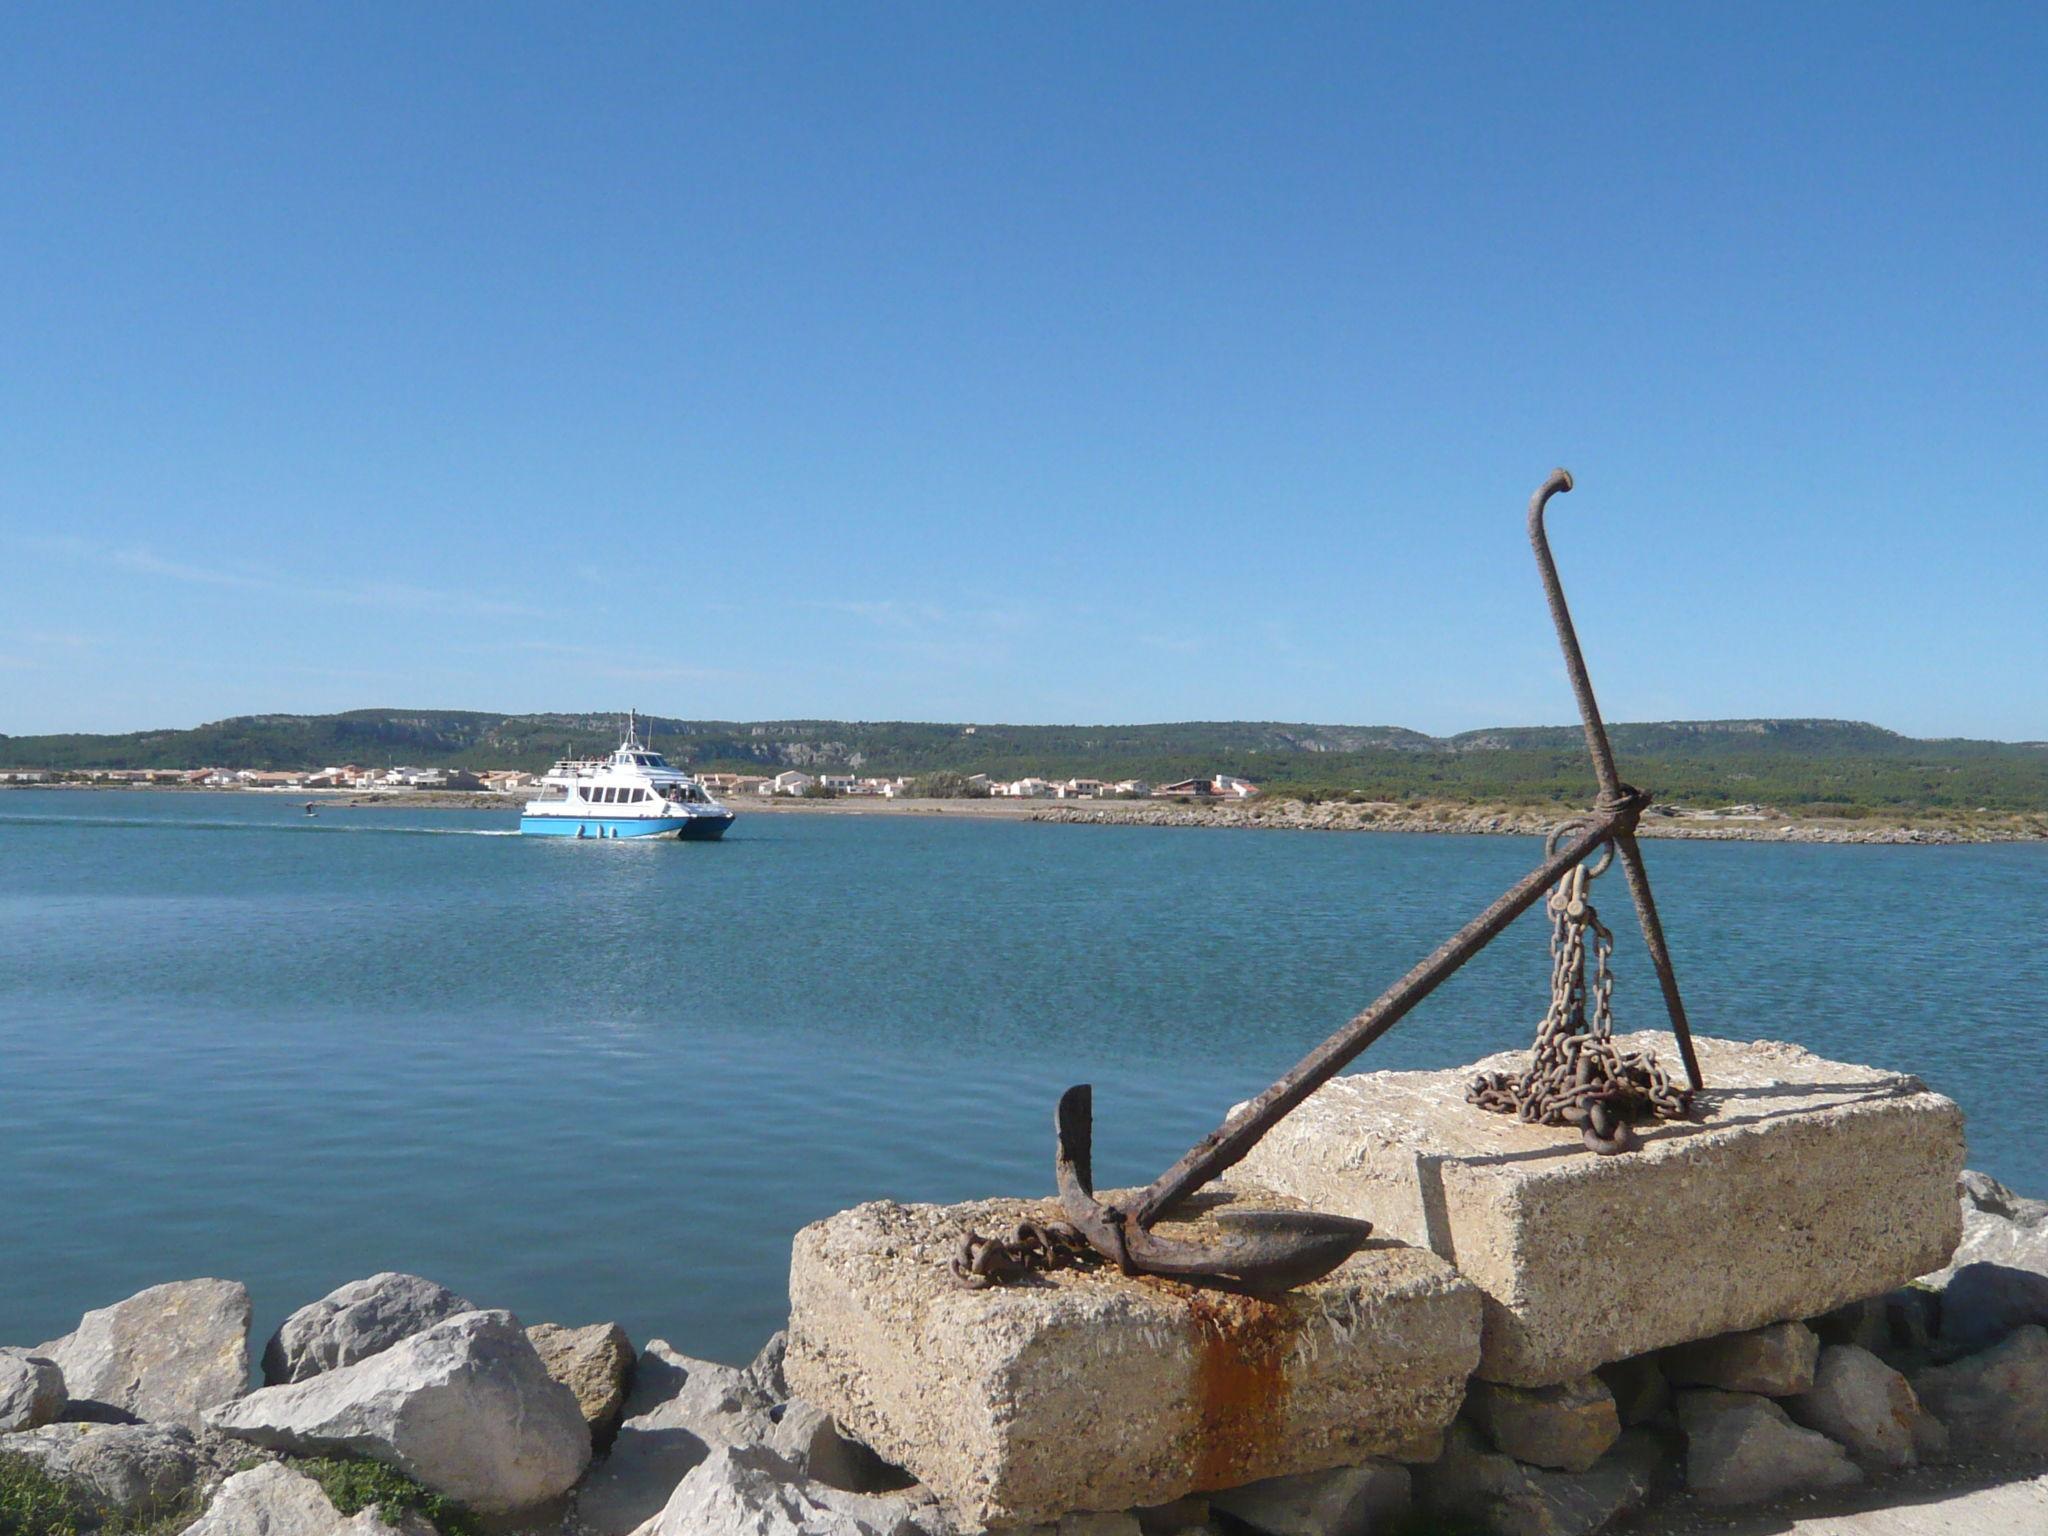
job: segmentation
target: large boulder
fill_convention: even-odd
[[[386,1271],[342,1286],[292,1313],[268,1342],[262,1356],[263,1382],[271,1386],[308,1380],[319,1373],[365,1360],[449,1317],[476,1310],[473,1304],[437,1283],[415,1275]]]
[[[188,1504],[227,1475],[227,1456],[217,1442],[202,1439],[180,1424],[119,1425],[66,1422],[10,1435],[4,1450],[35,1463],[47,1476],[65,1485],[98,1515],[146,1523]]]
[[[594,1447],[608,1447],[618,1427],[633,1377],[636,1358],[630,1339],[615,1322],[572,1329],[553,1324],[543,1324],[527,1329],[527,1335],[551,1376],[573,1391],[591,1433]]]
[[[1946,1366],[1932,1367],[1913,1374],[1910,1382],[1921,1403],[1947,1428],[1953,1450],[1961,1456],[1994,1455],[2031,1456],[2048,1455],[2048,1328],[2026,1325],[1993,1348]]]
[[[1213,1495],[1211,1505],[1268,1536],[1364,1536],[1402,1524],[1410,1512],[1412,1495],[1411,1474],[1405,1466],[1377,1458],[1355,1466],[1269,1479]]]
[[[1677,1396],[1678,1413],[1686,1438],[1686,1487],[1705,1504],[1722,1506],[1758,1502],[1860,1483],[1863,1473],[1842,1447],[1822,1433],[1797,1426],[1778,1404],[1761,1395],[1707,1389],[1682,1391]]]
[[[87,1312],[73,1333],[35,1348],[30,1354],[51,1360],[62,1373],[66,1394],[75,1403],[99,1404],[138,1419],[197,1425],[205,1409],[229,1401],[247,1390],[249,1374],[248,1332],[251,1313],[250,1294],[241,1283],[217,1279],[198,1279],[154,1286],[112,1306]]]
[[[1885,1470],[1901,1470],[1917,1463],[1925,1414],[1905,1377],[1867,1350],[1854,1345],[1828,1345],[1821,1352],[1812,1391],[1785,1400],[1785,1409],[1795,1422],[1825,1434],[1848,1449],[1861,1464]]]
[[[2048,1274],[1997,1263],[1977,1262],[1956,1270],[1941,1295],[1939,1329],[1934,1352],[1939,1359],[1952,1360],[1987,1349],[2024,1325],[2048,1325]]]
[[[21,1350],[0,1349],[0,1434],[35,1428],[53,1422],[63,1410],[67,1399],[62,1372],[54,1363]]]
[[[340,1367],[299,1383],[264,1388],[206,1415],[210,1426],[258,1445],[305,1454],[361,1453],[392,1465],[428,1487],[488,1514],[528,1508],[567,1492],[590,1460],[590,1434],[571,1391],[551,1378],[515,1318],[503,1311],[480,1311],[451,1317],[359,1363]]]
[[[1614,1395],[1598,1375],[1586,1375],[1556,1386],[1525,1388],[1474,1380],[1469,1389],[1465,1413],[1481,1427],[1499,1450],[1522,1462],[1557,1470],[1584,1472],[1593,1466],[1619,1439],[1622,1428]]]
[[[1662,1367],[1671,1382],[1767,1396],[1789,1396],[1811,1391],[1820,1348],[1818,1336],[1802,1322],[1784,1322],[1760,1328],[1726,1334],[1667,1349],[1662,1358]]]
[[[933,1512],[930,1507],[905,1498],[876,1498],[842,1492],[804,1478],[766,1447],[718,1445],[679,1483],[658,1513],[643,1529],[643,1536],[708,1536],[708,1532],[738,1536],[920,1536],[932,1529],[919,1523],[919,1512]]]
[[[425,1519],[409,1511],[389,1516],[374,1506],[350,1516],[341,1515],[315,1480],[279,1462],[267,1462],[228,1477],[202,1516],[184,1529],[182,1536],[434,1536],[434,1529]]]

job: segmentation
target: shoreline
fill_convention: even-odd
[[[723,802],[739,815],[945,816],[1053,824],[1412,834],[1541,836],[1584,812],[1572,808],[1438,803],[1348,802],[1261,799],[1208,805],[1156,801],[832,798],[739,796]],[[2048,812],[1972,813],[1924,811],[1882,820],[1799,817],[1762,807],[1738,812],[1707,812],[1652,805],[1636,828],[1640,838],[1881,846],[1941,846],[2048,841]],[[164,785],[42,784],[5,787],[75,792],[252,795],[318,803],[324,809],[420,809],[493,811],[517,817],[525,798],[468,790],[273,790]]]

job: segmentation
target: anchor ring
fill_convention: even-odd
[[[1579,819],[1561,823],[1551,829],[1545,840],[1545,858],[1554,856],[1561,841],[1566,834],[1590,825],[1590,821]],[[1586,869],[1588,881],[1596,879],[1610,867],[1616,852],[1612,841],[1603,845],[1599,861]]]

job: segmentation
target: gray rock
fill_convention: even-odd
[[[758,1407],[766,1408],[788,1401],[793,1395],[784,1374],[784,1363],[787,1351],[788,1333],[786,1329],[773,1334],[742,1373],[745,1391]]]
[[[1913,1285],[1845,1305],[1808,1323],[1824,1345],[1851,1345],[1864,1349],[1895,1369],[1908,1370],[1929,1363],[1939,1321],[1940,1293]]]
[[[216,1279],[198,1279],[153,1286],[115,1305],[86,1313],[73,1333],[29,1351],[58,1365],[70,1400],[102,1404],[144,1420],[197,1425],[204,1410],[229,1401],[247,1390],[249,1374],[248,1330],[251,1312],[250,1294],[240,1283]]]
[[[275,1449],[311,1454],[356,1451],[395,1466],[428,1487],[488,1514],[527,1508],[568,1491],[590,1459],[589,1433],[573,1394],[549,1375],[515,1318],[500,1310],[454,1315],[368,1359],[292,1384],[265,1388],[206,1415],[209,1424],[227,1434]]]
[[[1142,1536],[1142,1525],[1133,1512],[1079,1512],[1063,1516],[1048,1529],[1054,1536]]]
[[[1668,1380],[1653,1355],[1639,1355],[1601,1367],[1596,1373],[1614,1398],[1618,1419],[1625,1428],[1649,1422],[1665,1412],[1672,1403],[1672,1391]]]
[[[0,1348],[0,1434],[36,1428],[56,1420],[67,1400],[63,1375],[55,1363],[21,1350]]]
[[[622,1422],[608,1455],[575,1493],[574,1520],[594,1536],[624,1536],[661,1511],[684,1478],[706,1458],[711,1448],[760,1438],[764,1430],[740,1369],[683,1356],[663,1340],[652,1340],[641,1353]]]
[[[1133,1511],[1144,1536],[1177,1536],[1206,1526],[1210,1523],[1211,1501],[1205,1495],[1190,1494],[1164,1504]]]
[[[199,1520],[186,1527],[182,1536],[434,1536],[433,1526],[419,1516],[404,1511],[388,1521],[378,1507],[366,1508],[349,1517],[340,1514],[314,1479],[275,1461],[229,1476]]]
[[[610,1444],[620,1423],[634,1374],[636,1357],[631,1341],[615,1322],[572,1329],[553,1324],[540,1324],[525,1331],[550,1376],[572,1390],[591,1433],[593,1446],[602,1449]]]
[[[1470,1425],[1460,1421],[1446,1437],[1445,1454],[1436,1463],[1415,1469],[1418,1500],[1431,1515],[1459,1530],[1472,1528],[1497,1536],[1588,1536],[1625,1512],[1641,1506],[1655,1489],[1667,1458],[1656,1436],[1641,1430],[1626,1431],[1610,1453],[1586,1472],[1570,1473],[1531,1468],[1487,1447],[1483,1437]]]
[[[1923,1278],[1936,1286],[1944,1285],[1959,1268],[1985,1261],[2048,1275],[2048,1201],[2021,1198],[1993,1178],[1966,1170],[1959,1180],[1958,1190],[1962,1219],[1962,1238],[1946,1266]]]
[[[1795,1422],[1820,1432],[1846,1447],[1861,1464],[1887,1470],[1900,1470],[1919,1463],[1916,1436],[1919,1423],[1926,1416],[1905,1377],[1864,1348],[1845,1344],[1825,1346],[1819,1358],[1813,1391],[1784,1400],[1785,1410]]]
[[[1686,1438],[1686,1487],[1704,1503],[1722,1506],[1758,1502],[1860,1483],[1864,1475],[1844,1449],[1822,1433],[1797,1426],[1778,1404],[1760,1395],[1707,1389],[1680,1391],[1676,1406]]]
[[[717,1445],[675,1488],[669,1499],[643,1529],[643,1536],[919,1536],[915,1504],[905,1499],[872,1498],[836,1490],[803,1478],[766,1447]]]
[[[404,1273],[384,1272],[342,1286],[293,1313],[267,1343],[262,1356],[263,1382],[272,1386],[309,1380],[320,1373],[365,1360],[449,1317],[476,1310],[472,1303],[430,1280]]]
[[[1820,1347],[1817,1335],[1802,1322],[1784,1322],[1761,1328],[1726,1334],[1665,1350],[1660,1363],[1667,1376],[1675,1384],[1711,1387],[1731,1392],[1787,1397],[1811,1390]]]
[[[1939,1419],[1948,1432],[1953,1455],[2048,1455],[2048,1329],[2032,1325],[2023,1327],[1992,1348],[1949,1365],[1927,1368],[1912,1375],[1911,1384],[1921,1403]]]
[[[731,1443],[749,1443],[756,1438],[793,1466],[798,1474],[844,1492],[877,1493],[903,1489],[915,1481],[905,1472],[889,1465],[865,1445],[843,1434],[830,1415],[800,1399],[792,1399],[760,1414],[749,1414],[732,1424]]]
[[[1271,1536],[1359,1536],[1390,1529],[1407,1517],[1412,1501],[1411,1473],[1404,1465],[1376,1459],[1354,1466],[1269,1479],[1210,1495],[1213,1507]]]
[[[2048,1325],[2048,1274],[1981,1261],[1956,1270],[1941,1295],[1939,1332],[1935,1341],[1936,1358],[1949,1361],[1983,1351],[2024,1325]]]
[[[183,1425],[59,1423],[9,1436],[5,1450],[34,1462],[51,1478],[65,1484],[99,1513],[129,1520],[154,1520],[199,1497],[227,1475],[221,1453],[215,1444],[204,1443]]]
[[[1618,1441],[1622,1428],[1614,1395],[1597,1375],[1587,1375],[1563,1384],[1529,1389],[1474,1380],[1468,1391],[1465,1413],[1487,1434],[1497,1449],[1523,1462],[1547,1468],[1578,1472],[1587,1470]]]

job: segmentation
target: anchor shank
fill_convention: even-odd
[[[1353,1060],[1543,895],[1561,876],[1610,840],[1620,841],[1632,831],[1640,806],[1632,800],[1592,816],[1583,830],[1388,989],[1380,998],[1314,1049],[1298,1065],[1193,1148],[1144,1192],[1130,1212],[1139,1228],[1150,1227],[1175,1204],[1243,1159],[1271,1127]]]

